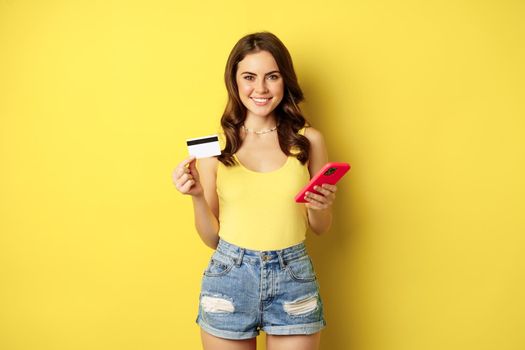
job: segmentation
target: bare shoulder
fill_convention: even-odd
[[[321,132],[313,127],[310,126],[305,129],[305,131],[304,135],[310,142],[313,147],[317,146],[321,146],[324,145],[324,138]]]
[[[318,171],[323,165],[327,163],[328,159],[327,149],[325,143],[322,133],[318,130],[312,127],[308,127],[305,131],[304,136],[310,141],[309,164],[308,166],[311,176],[318,172]]]

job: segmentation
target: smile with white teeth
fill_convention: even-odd
[[[255,101],[261,103],[263,103],[269,100],[271,98],[251,98]]]

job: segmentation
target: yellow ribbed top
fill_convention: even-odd
[[[219,220],[220,224],[219,237],[231,243],[251,250],[279,250],[299,243],[304,240],[308,225],[307,210],[304,204],[295,202],[294,197],[310,179],[308,167],[304,165],[294,156],[289,156],[283,166],[276,170],[269,172],[258,172],[248,169],[241,164],[235,154],[234,156],[239,165],[228,167],[218,161],[216,186],[219,199]],[[224,134],[220,138],[222,150],[224,147]],[[304,128],[298,132],[304,135]]]

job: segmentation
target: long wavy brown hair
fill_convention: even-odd
[[[282,101],[274,110],[276,117],[278,137],[281,150],[288,156],[295,156],[302,164],[306,163],[309,157],[309,140],[298,132],[302,127],[311,125],[303,115],[298,104],[305,99],[299,86],[290,54],[284,44],[273,34],[267,31],[249,34],[241,38],[232,49],[227,61],[224,78],[228,94],[228,101],[221,119],[221,125],[226,137],[225,147],[218,158],[225,166],[233,166],[237,164],[233,156],[243,143],[240,135],[240,130],[246,118],[247,109],[243,104],[239,96],[236,78],[238,63],[244,59],[246,55],[259,52],[265,50],[272,54],[277,64],[284,81],[284,93]],[[297,152],[290,152],[294,146]]]

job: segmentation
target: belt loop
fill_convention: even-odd
[[[236,262],[236,266],[239,267],[240,267],[243,259],[244,253],[245,252],[244,248],[240,248],[239,256],[238,257]]]
[[[284,270],[286,266],[285,262],[283,257],[282,250],[278,250],[280,251],[277,251],[277,253],[281,269],[283,269]]]

